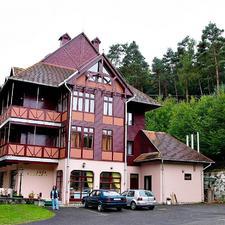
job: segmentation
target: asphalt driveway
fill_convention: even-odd
[[[198,204],[196,205],[185,205],[167,206],[161,205],[156,207],[153,211],[149,210],[138,210],[132,211],[128,209],[121,210],[123,212],[118,212],[115,210],[108,210],[103,212],[99,212],[93,209],[77,208],[72,207],[70,208],[60,208],[60,210],[56,212],[56,216],[49,220],[38,222],[30,223],[30,225],[89,225],[87,224],[96,225],[225,225],[225,205],[216,205]]]

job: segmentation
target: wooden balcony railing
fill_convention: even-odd
[[[27,119],[44,121],[49,122],[61,122],[62,119],[60,118],[62,117],[60,112],[52,111],[54,110],[38,109],[28,108],[20,106],[10,106],[0,117],[0,123],[2,123],[7,119],[11,117],[18,118]]]
[[[0,147],[0,157],[5,156],[11,156],[30,157],[41,158],[56,159],[63,158],[64,153],[64,149],[61,149],[57,147],[50,147],[34,145],[16,144],[8,143],[10,144],[6,144]]]

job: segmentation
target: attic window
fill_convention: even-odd
[[[93,65],[88,71],[93,72],[99,72],[99,64],[97,63]]]
[[[103,65],[103,62],[99,61],[99,62],[95,64],[88,70],[88,74],[87,76],[89,81],[100,83],[111,85],[112,83],[109,71],[108,70],[105,66],[101,66]]]

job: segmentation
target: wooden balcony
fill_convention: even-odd
[[[10,156],[29,157],[40,158],[55,159],[64,158],[65,156],[65,149],[56,147],[50,147],[33,145],[17,144],[8,143],[10,144],[6,144],[0,147],[0,157],[6,156]]]
[[[60,112],[52,111],[54,110],[38,109],[28,108],[20,106],[10,106],[0,117],[0,124],[1,124],[7,119],[11,117],[12,118],[17,118],[33,120],[37,120],[41,121],[50,122],[60,123],[62,120],[62,116]]]

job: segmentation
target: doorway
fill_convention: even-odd
[[[137,174],[130,174],[130,189],[138,189],[139,187],[139,175]]]
[[[152,176],[144,176],[144,189],[146,190],[150,190],[151,192],[152,188]]]

